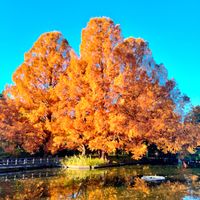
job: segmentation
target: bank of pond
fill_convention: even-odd
[[[188,158],[181,159],[176,156],[164,157],[145,157],[139,160],[133,160],[130,156],[126,155],[118,156],[108,156],[107,159],[100,158],[96,156],[92,155],[86,156],[79,155],[60,157],[37,157],[15,158],[8,158],[0,159],[0,173],[18,171],[28,170],[35,169],[56,168],[60,168],[83,169],[91,169],[106,168],[119,167],[129,165],[140,165],[144,164],[157,165],[175,165],[181,168],[194,167],[200,167],[200,159],[186,159]]]

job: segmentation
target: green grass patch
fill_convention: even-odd
[[[90,156],[89,157],[85,156],[75,156],[77,155],[70,157],[65,157],[67,158],[63,159],[62,164],[65,166],[70,166],[68,165],[75,166],[90,166],[101,165],[109,163],[105,160],[101,158],[94,158]]]

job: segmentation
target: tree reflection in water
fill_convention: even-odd
[[[187,195],[192,195],[196,197],[200,196],[199,191],[200,191],[199,172],[198,170],[195,175],[191,170],[186,170],[183,172],[176,168],[168,169],[165,174],[163,169],[159,171],[152,167],[130,167],[126,168],[119,168],[103,170],[94,170],[90,171],[84,170],[69,170],[61,171],[58,176],[42,179],[30,179],[4,182],[0,183],[0,192],[1,196],[0,199],[33,200],[41,199],[60,200],[74,199],[81,200],[109,200],[140,199],[177,200],[182,199]],[[142,174],[148,174],[150,175],[155,174],[155,171],[164,175],[168,174],[169,179],[165,182],[159,183],[148,183],[140,178]]]

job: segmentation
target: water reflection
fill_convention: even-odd
[[[200,200],[200,169],[191,170],[193,169],[180,170],[175,167],[164,166],[132,166],[130,167],[116,168],[110,169],[86,171],[88,170],[57,170],[50,174],[55,174],[55,176],[38,178],[32,178],[6,181],[8,182],[2,181],[0,184],[0,199],[11,199],[28,200],[32,199],[35,200],[39,199],[64,200],[69,199],[86,200],[109,200],[140,199],[138,200],[147,199],[156,199],[160,200],[164,199],[168,200],[191,199],[191,196]],[[160,175],[168,177],[165,182],[155,183],[148,183],[141,179],[141,175]],[[39,172],[44,173],[45,171]]]

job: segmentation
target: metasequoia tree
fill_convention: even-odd
[[[111,152],[116,149],[115,144],[116,143],[112,138],[112,134],[110,131],[109,116],[114,98],[112,94],[112,86],[115,75],[116,76],[120,73],[119,66],[115,65],[112,54],[113,49],[122,41],[119,26],[114,24],[110,19],[106,18],[95,18],[89,21],[87,26],[82,32],[82,42],[80,48],[81,60],[87,63],[84,79],[88,84],[89,92],[85,98],[86,102],[88,102],[89,112],[85,111],[86,118],[92,117],[92,121],[94,129],[90,135],[90,139],[88,144],[90,149],[97,150],[101,150],[103,154],[106,152]]]
[[[139,158],[146,153],[147,147],[150,144],[155,143],[164,150],[170,137],[167,128],[173,128],[177,123],[179,118],[173,111],[175,106],[170,97],[170,91],[174,85],[169,81],[163,86],[159,86],[159,79],[156,78],[154,70],[149,78],[146,70],[143,70],[139,64],[143,57],[145,52],[146,44],[143,40],[140,39],[128,38],[116,47],[113,52],[116,63],[121,66],[121,72],[114,80],[112,91],[115,93],[116,101],[113,105],[113,112],[110,113],[110,132],[113,133],[113,137],[118,143],[118,147],[132,153],[135,158]],[[160,137],[163,139],[160,145],[159,141]]]
[[[64,83],[60,84],[58,96],[62,96],[61,104],[64,103],[65,107],[68,111],[64,113],[66,120],[60,118],[62,122],[62,127],[66,130],[68,144],[71,140],[74,146],[79,146],[79,149],[84,153],[86,148],[94,149],[92,141],[99,136],[101,137],[99,144],[103,147],[97,149],[99,150],[108,151],[110,144],[106,143],[107,139],[106,139],[109,135],[109,129],[108,118],[109,108],[112,102],[112,97],[109,95],[110,91],[110,86],[113,81],[114,74],[119,73],[115,69],[112,61],[111,50],[123,39],[121,39],[119,27],[114,25],[114,24],[110,19],[104,18],[95,18],[90,21],[82,33],[82,42],[80,48],[80,58],[74,56],[67,70]],[[69,116],[71,120],[71,125],[69,128]],[[70,105],[68,108],[67,104]]]
[[[69,64],[70,60],[70,54],[71,48],[68,43],[59,32],[52,32],[50,33],[46,33],[40,36],[33,46],[25,55],[24,62],[16,71],[13,76],[14,85],[7,88],[7,92],[8,96],[12,99],[20,114],[23,117],[31,123],[33,127],[37,129],[43,139],[42,143],[38,142],[38,146],[40,146],[47,151],[53,152],[58,148],[56,142],[56,137],[58,134],[62,134],[62,132],[58,132],[59,128],[56,123],[57,119],[57,104],[58,98],[55,94],[56,87],[58,83],[60,77],[66,70]],[[26,127],[26,123],[24,123],[24,127]]]
[[[16,71],[13,77],[14,84],[6,89],[6,99],[2,104],[3,122],[1,126],[6,128],[15,122],[20,128],[19,132],[13,129],[7,132],[12,135],[8,140],[23,145],[22,138],[22,130],[28,130],[24,133],[31,133],[29,138],[36,137],[35,141],[36,145],[28,151],[34,151],[41,149],[54,153],[63,149],[77,149],[85,154],[87,149],[101,152],[102,154],[114,152],[118,149],[132,153],[133,157],[138,159],[146,153],[148,145],[156,144],[158,148],[165,152],[176,152],[184,148],[192,148],[196,145],[195,138],[199,137],[198,129],[188,124],[182,123],[182,118],[178,110],[183,109],[187,98],[183,98],[178,90],[174,81],[167,79],[167,71],[164,66],[156,64],[147,43],[142,39],[129,38],[125,39],[121,36],[121,32],[118,25],[108,18],[92,18],[82,33],[82,39],[80,47],[80,56],[76,55],[63,37],[59,32],[44,33],[25,56],[25,61]],[[14,112],[13,116],[8,116],[10,112]],[[11,140],[16,136],[19,140]],[[7,123],[5,119],[11,119]],[[27,147],[30,140],[27,139]],[[8,109],[5,104],[9,104]]]

